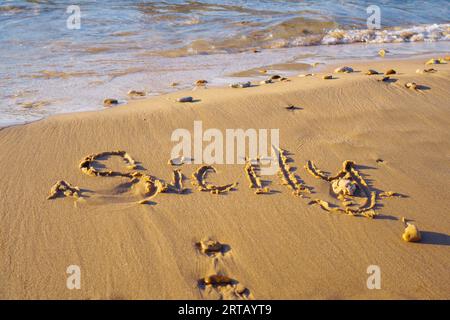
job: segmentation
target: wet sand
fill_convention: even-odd
[[[348,63],[356,71],[348,74],[332,73],[337,66],[328,66],[313,76],[291,77],[286,81],[240,89],[224,88],[203,88],[136,101],[100,112],[87,112],[53,116],[41,121],[0,130],[0,169],[1,173],[0,232],[0,299],[319,299],[448,299],[450,290],[449,182],[450,118],[449,100],[450,68],[448,63],[426,66],[424,59],[386,60]],[[171,135],[176,128],[192,129],[194,120],[202,120],[204,129],[251,128],[280,128],[280,147],[286,151],[284,160],[280,158],[281,175],[264,176],[258,181],[246,165],[213,165],[218,172],[203,176],[199,164],[170,165]],[[364,195],[354,201],[354,208],[367,208],[366,214],[349,214],[342,201],[332,195],[329,177],[340,171],[345,160],[354,160],[353,169],[366,184],[369,195],[375,193],[375,203],[365,203]],[[403,216],[420,229],[422,240],[416,243],[403,241]],[[77,264],[81,269],[81,290],[68,290],[66,268]],[[381,289],[369,290],[366,285],[369,265],[379,266],[381,271]],[[380,81],[384,75],[365,75],[370,68],[383,73],[390,68],[397,71],[388,81]],[[319,179],[304,167],[310,160],[325,174]],[[177,103],[176,98],[192,95],[194,103]],[[68,183],[55,186],[53,198],[48,199],[52,186],[61,179]],[[418,74],[416,69],[434,68],[438,72]],[[233,184],[237,184],[214,193],[214,186]],[[259,187],[266,187],[271,191],[254,194]],[[404,87],[414,81],[418,90]],[[333,80],[323,80],[325,74],[333,74]],[[383,196],[389,190],[401,196]]]

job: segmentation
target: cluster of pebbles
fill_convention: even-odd
[[[261,85],[274,83],[276,81],[288,81],[288,78],[275,74],[264,80],[260,81]],[[426,65],[431,65],[444,64],[450,61],[450,55],[442,58],[433,58],[425,62]],[[241,82],[233,83],[229,85],[232,88],[248,88],[252,86],[250,80],[245,82]],[[343,66],[335,69],[333,73],[354,73],[354,68],[347,66]],[[108,98],[103,100],[103,105],[106,107],[110,107],[119,104],[119,100],[114,98]],[[131,98],[142,97],[146,96],[146,91],[130,90],[128,94]],[[388,82],[390,79],[389,75],[397,74],[396,70],[390,69],[384,73],[384,77],[377,81]],[[189,103],[194,101],[194,98],[190,96],[186,96],[176,99],[177,102],[184,103]],[[195,87],[205,87],[208,83],[208,81],[203,79],[199,79],[194,84]],[[418,69],[416,72],[421,74],[438,72],[433,68],[429,68],[427,69]],[[413,82],[405,84],[405,87],[411,89],[418,90],[418,86]],[[381,75],[383,74],[370,68],[366,73],[368,75]],[[327,74],[322,76],[322,79],[329,80],[334,79],[332,74]],[[390,51],[382,49],[378,53],[382,58]],[[300,77],[312,76],[315,74],[308,73],[310,74],[302,74],[298,76]],[[178,86],[177,81],[170,84],[173,87]],[[266,74],[267,70],[262,69],[259,73]],[[317,63],[311,65],[316,67]]]

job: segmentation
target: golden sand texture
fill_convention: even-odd
[[[450,68],[448,63],[432,64],[436,72],[417,74],[429,57],[406,60],[391,60],[387,54],[382,60],[363,62],[348,61],[343,64],[364,72],[341,73],[328,82],[321,78],[340,66],[328,66],[314,75],[239,90],[227,87],[195,91],[196,103],[179,104],[176,99],[190,94],[182,92],[136,101],[100,111],[53,116],[39,122],[0,129],[0,170],[1,174],[0,234],[0,299],[318,299],[450,299],[449,189],[450,111],[449,102]],[[185,163],[174,168],[167,164],[173,145],[170,140],[173,130],[180,128],[192,129],[193,122],[202,120],[204,128],[216,128],[224,132],[228,128],[279,128],[283,156],[292,160],[281,160],[281,175],[292,188],[281,186],[279,176],[260,176],[244,165],[214,164],[214,170],[203,165]],[[83,205],[75,206],[72,198],[62,197],[46,200],[55,181],[71,182],[65,187],[86,190]],[[328,179],[343,170],[359,184],[361,193],[336,195]],[[80,265],[82,290],[67,290],[65,271],[69,265]],[[226,253],[203,254],[195,244],[201,239],[211,239],[230,247]],[[378,264],[382,274],[381,290],[367,290],[367,267]],[[402,215],[420,230],[421,241],[414,243],[403,241]],[[366,76],[364,70],[387,70],[391,68],[397,71],[388,82],[377,81],[378,76]],[[348,212],[361,210],[374,219],[360,219],[344,214],[329,214],[335,208]],[[303,166],[309,160],[315,164],[319,179],[310,174]],[[424,86],[419,90],[409,90],[403,85],[414,82]],[[253,191],[269,186],[271,193],[256,196]],[[294,112],[283,109],[288,105],[302,106]],[[249,188],[249,176],[261,178]],[[351,159],[354,165],[342,168],[345,159]],[[231,192],[221,192],[236,184],[240,187]],[[311,199],[292,196],[297,191]],[[181,187],[182,175],[188,180]],[[143,198],[149,205],[138,204]],[[202,248],[215,247],[205,243]]]

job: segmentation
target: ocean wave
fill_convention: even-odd
[[[147,53],[160,55],[168,57],[177,57],[197,55],[231,53],[242,52],[261,49],[274,49],[306,46],[327,45],[337,45],[359,43],[375,44],[388,43],[422,42],[446,41],[450,40],[450,24],[439,24],[421,25],[404,28],[400,27],[379,30],[359,29],[323,28],[330,22],[316,22],[312,23],[302,18],[303,22],[308,22],[307,26],[299,27],[300,23],[296,20],[296,27],[282,27],[280,25],[262,30],[252,31],[247,34],[243,34],[227,38],[210,40],[206,39],[195,39],[185,46]]]
[[[330,45],[341,44],[356,43],[360,42],[367,43],[396,43],[407,42],[430,41],[446,41],[450,40],[450,24],[433,24],[431,25],[423,25],[404,28],[396,28],[380,30],[350,30],[336,29],[328,31],[323,37],[318,44]],[[303,39],[299,38],[293,42],[297,45],[304,43]]]

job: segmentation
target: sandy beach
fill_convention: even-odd
[[[0,129],[0,193],[2,197],[0,204],[0,299],[450,299],[450,218],[450,183],[450,63],[424,65],[429,56],[401,60],[351,61],[335,66],[322,66],[312,75],[244,88],[198,88],[193,91],[176,92],[98,111],[57,115],[32,123]],[[270,192],[258,194],[249,185],[244,164],[214,164],[217,171],[206,176],[209,184],[238,183],[232,190],[218,194],[199,191],[191,175],[202,165],[186,164],[176,167],[168,164],[173,145],[170,134],[179,127],[193,131],[194,121],[202,121],[203,129],[216,128],[224,132],[228,128],[279,128],[280,147],[287,152],[287,172],[294,172],[304,193],[297,197],[276,175],[260,177]],[[375,194],[374,217],[354,216],[338,210],[326,210],[325,202],[335,209],[342,203],[330,193],[330,182],[314,176],[305,167],[310,160],[329,177],[340,171],[345,160],[351,160],[370,192]],[[175,168],[183,174],[184,193],[159,191],[148,203],[142,204],[142,175],[166,184],[171,184]],[[132,160],[122,159],[124,155],[98,156],[96,170],[126,173],[101,176],[80,169],[80,162],[91,154],[123,150]],[[75,264],[81,269],[81,290],[69,290],[66,285],[67,267]],[[403,216],[420,230],[422,239],[417,243],[403,241]],[[367,285],[368,268],[373,264],[381,270],[381,289],[370,290]],[[48,199],[52,186],[61,179],[79,188]],[[208,238],[224,244],[217,250],[206,251],[196,243]],[[226,276],[230,283],[216,286],[207,285],[210,274]],[[366,75],[370,68],[384,74],[389,68],[395,70],[388,81],[380,81],[384,75]],[[332,73],[339,66],[351,66],[355,73]],[[178,103],[175,99],[192,95],[193,103]],[[415,70],[434,68],[435,72],[419,73]],[[404,86],[412,82],[417,84],[417,90]],[[333,80],[323,80],[325,74],[333,74]]]

